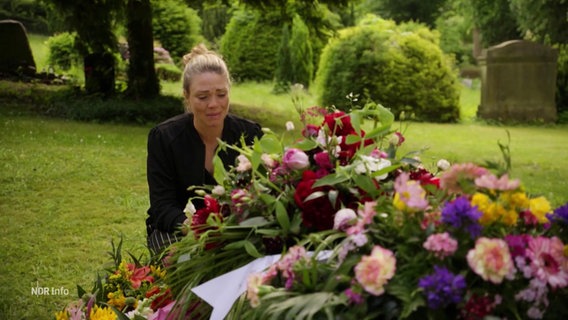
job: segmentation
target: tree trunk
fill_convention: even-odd
[[[159,83],[157,78],[154,64],[153,51],[152,12],[149,0],[128,0],[126,9],[127,21],[127,37],[129,52],[128,85],[127,94],[136,98],[152,98],[159,95]]]

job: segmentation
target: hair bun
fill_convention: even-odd
[[[191,60],[197,56],[206,54],[211,52],[207,49],[207,47],[202,43],[201,43],[192,48],[191,52],[183,56],[183,61],[184,65],[187,65]]]

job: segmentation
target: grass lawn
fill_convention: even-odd
[[[110,260],[111,239],[117,242],[123,235],[125,249],[137,255],[145,253],[145,218],[148,205],[145,171],[146,139],[150,126],[137,126],[84,123],[40,117],[15,115],[7,110],[6,104],[0,103],[0,238],[3,271],[0,276],[0,319],[53,319],[53,313],[76,298],[76,283],[90,290],[95,276]],[[494,126],[476,122],[474,118],[479,98],[479,87],[464,87],[461,99],[463,123],[457,124],[412,123],[402,127],[406,140],[401,152],[427,148],[421,156],[425,165],[432,168],[440,157],[455,162],[493,160],[501,160],[497,142],[507,143],[507,130],[511,137],[510,146],[513,165],[512,176],[521,179],[530,193],[546,196],[556,207],[568,201],[568,172],[564,163],[568,156],[568,126]],[[285,121],[298,119],[289,95],[270,95],[271,85],[266,83],[248,83],[233,86],[231,95],[235,111],[281,132]],[[180,95],[180,83],[164,83],[162,89],[166,93]],[[35,286],[48,287],[50,295],[33,295]],[[315,97],[307,93],[303,97],[305,106],[315,105]]]

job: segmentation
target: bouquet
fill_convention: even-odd
[[[173,306],[174,302],[171,292],[163,280],[166,274],[165,268],[155,261],[149,261],[141,264],[140,259],[131,255],[129,260],[123,258],[121,253],[122,239],[116,247],[112,241],[112,252],[108,252],[113,259],[113,266],[105,270],[105,276],[98,276],[90,293],[78,285],[78,300],[70,303],[61,311],[56,312],[55,320],[106,320],[115,319],[164,320]]]
[[[180,317],[207,318],[212,314],[211,306],[201,300],[194,288],[220,276],[225,284],[248,280],[246,291],[232,306],[227,318],[272,319],[351,319],[446,318],[481,319],[487,316],[538,319],[567,313],[561,301],[566,298],[568,279],[568,257],[567,242],[568,204],[554,210],[546,199],[529,195],[518,180],[511,179],[502,167],[487,168],[471,163],[450,165],[446,160],[439,161],[436,172],[427,171],[413,152],[401,156],[396,152],[405,139],[401,131],[391,129],[395,117],[386,108],[371,103],[350,113],[313,107],[304,114],[303,138],[287,147],[269,130],[250,147],[221,146],[241,152],[234,167],[227,172],[219,160],[215,161],[215,178],[219,184],[199,190],[206,206],[196,211],[189,201],[186,211],[192,222],[190,235],[172,248],[173,265],[167,280],[177,300],[175,314]],[[250,266],[252,262],[270,256],[281,259],[256,273],[227,277],[234,270]],[[319,124],[308,123],[313,118],[322,120]]]

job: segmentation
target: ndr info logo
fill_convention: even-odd
[[[38,281],[37,283],[32,283],[31,290],[31,294],[36,296],[45,295],[69,295],[69,289],[62,287],[56,288],[58,287],[50,287],[40,286]]]

